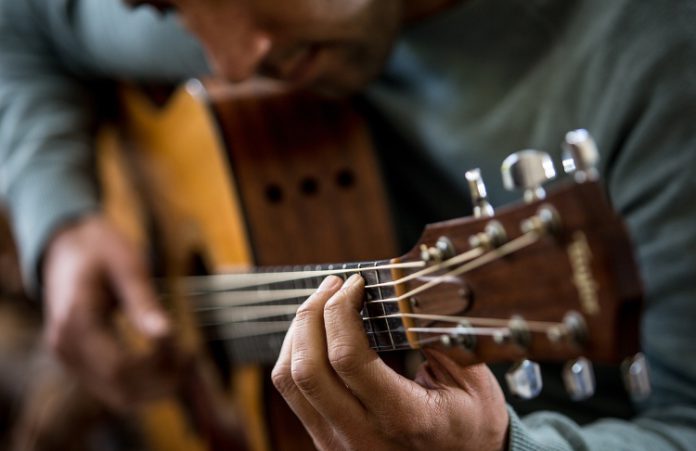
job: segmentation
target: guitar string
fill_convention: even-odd
[[[362,317],[363,322],[373,319],[387,319],[402,318],[416,319],[463,324],[469,324],[475,326],[479,326],[501,328],[509,328],[510,324],[510,320],[504,319],[480,317],[474,317],[447,315],[440,315],[409,313],[394,313],[396,314]],[[566,326],[562,323],[546,321],[530,321],[524,320],[525,328],[532,332],[546,333],[551,329],[559,327],[565,328]],[[208,328],[218,328],[234,324],[235,326],[247,324],[284,323],[289,327],[291,321],[262,321],[251,323],[243,322],[237,323],[233,321],[226,321],[217,323],[207,323],[201,324],[201,327]]]
[[[448,334],[489,335],[493,334],[500,335],[505,330],[509,331],[509,324],[507,320],[488,318],[481,318],[405,313],[397,313],[388,315],[362,317],[363,321],[374,319],[406,318],[434,320],[441,322],[460,323],[456,328],[434,328],[430,327],[420,328],[408,328],[409,331],[425,333]],[[250,307],[242,317],[233,319],[225,322],[204,324],[203,327],[219,327],[235,323],[236,333],[228,339],[258,336],[286,332],[290,325],[291,321],[247,322],[253,319],[265,319],[269,311],[273,316],[284,315],[292,315],[300,305],[271,305]],[[527,233],[484,255],[456,269],[434,279],[428,283],[406,294],[394,299],[394,301],[419,293],[440,283],[447,278],[462,274],[530,245],[537,241],[539,237],[537,233]],[[553,327],[564,327],[563,323],[554,323],[532,321],[524,323],[531,332],[547,332]],[[460,325],[464,322],[474,325],[486,325],[495,327],[476,328]],[[239,326],[245,329],[254,329],[245,335]],[[371,332],[374,334],[387,332]]]
[[[201,292],[185,295],[189,297],[205,297],[204,301],[196,303],[196,311],[218,310],[230,307],[237,307],[247,305],[253,305],[307,297],[315,292],[317,288],[299,289],[280,289],[273,289],[246,291],[218,291],[210,293]],[[452,258],[392,281],[368,285],[364,288],[369,289],[379,288],[396,285],[431,274],[445,268],[472,260],[483,253],[483,249],[475,248]],[[374,271],[373,267],[367,271]],[[366,268],[362,268],[363,273]]]
[[[512,335],[512,330],[508,327],[482,327],[462,326],[460,325],[456,327],[414,327],[406,328],[405,331],[423,334],[433,334],[438,336],[433,338],[418,338],[417,343],[422,345],[440,341],[442,336],[459,337],[469,336],[488,337],[508,337]],[[280,321],[278,322],[271,322],[249,323],[249,327],[237,330],[232,333],[228,333],[215,337],[219,340],[226,341],[257,337],[261,336],[287,332],[292,321]],[[552,327],[562,329],[566,327],[563,323],[550,323],[542,330],[534,330],[530,327],[530,332],[547,333]],[[366,331],[366,336],[382,334],[387,332]]]
[[[369,346],[375,350],[415,349],[435,343],[442,343],[443,337],[450,337],[454,339],[469,337],[489,337],[500,338],[504,340],[512,336],[512,330],[508,327],[476,327],[459,325],[455,327],[411,327],[406,329],[406,331],[420,334],[415,342],[407,341],[400,346],[382,347],[376,343]],[[231,341],[281,333],[286,333],[290,326],[291,320],[281,322],[273,322],[259,323],[241,330],[237,329],[234,333],[216,337],[220,341]],[[563,323],[548,323],[549,327],[556,327],[560,329],[567,328]],[[387,332],[381,332],[365,331],[367,336],[373,336]],[[420,336],[429,334],[436,336],[427,338]],[[536,332],[548,333],[548,329]],[[263,333],[259,330],[259,326],[264,329]],[[403,331],[402,327],[399,332]]]
[[[519,250],[536,242],[540,238],[538,234],[532,232],[521,236],[455,269],[437,277],[418,287],[399,296],[385,299],[366,301],[365,304],[373,304],[396,303],[421,293],[447,281],[447,280],[473,270]],[[295,309],[299,308],[299,304],[277,304],[270,306],[242,307],[249,298],[253,297],[253,293],[259,293],[260,298],[262,293],[270,295],[278,290],[259,290],[255,292],[242,292],[241,299],[230,299],[226,305],[213,307],[207,306],[193,308],[198,312],[212,311],[219,312],[234,310],[228,315],[233,317],[235,312],[242,312],[251,316],[255,319],[263,319],[255,311],[268,313],[268,317],[288,314],[288,308],[293,305]],[[298,298],[303,296],[294,294],[300,293],[310,295],[315,291],[311,289],[304,289],[300,290],[281,290],[292,295],[282,299],[280,295],[272,301]],[[277,308],[277,314],[273,314],[273,308]]]
[[[520,250],[535,243],[539,239],[539,235],[534,232],[529,232],[477,258],[463,265],[458,268],[441,275],[414,289],[399,296],[380,300],[367,301],[366,303],[396,303],[421,293],[443,283],[447,280],[464,274],[512,253]]]
[[[233,324],[244,324],[244,321],[270,318],[276,316],[291,314],[300,307],[296,304],[284,304],[286,305],[262,306],[243,308],[238,308],[231,312],[227,321],[203,324],[202,327],[221,327]],[[430,284],[426,289],[431,288],[444,279],[469,271],[489,262],[494,261],[494,257],[498,258],[532,244],[538,239],[538,234],[530,234],[529,240],[521,240],[525,235],[509,242],[507,248],[501,247],[484,255],[478,259],[437,278],[430,282],[407,293],[408,297],[421,292],[420,288]],[[409,313],[395,313],[389,315],[367,316],[362,320],[401,318],[422,319],[445,322],[455,322],[459,323],[466,322],[473,324],[501,326],[507,326],[507,320],[491,318],[479,318],[455,316]],[[528,321],[527,326],[530,330],[547,331],[551,327],[557,327],[557,323],[552,323],[536,321]],[[234,314],[240,310],[244,313],[235,318]],[[471,265],[478,262],[479,266]]]
[[[266,273],[219,274],[204,276],[191,276],[178,278],[176,282],[184,282],[188,290],[187,294],[194,296],[217,292],[223,292],[271,284],[296,281],[305,279],[362,272],[365,268],[342,268],[335,269],[300,271],[290,271]],[[422,261],[387,264],[369,268],[371,270],[379,270],[402,269],[423,268],[427,264]]]
[[[198,310],[210,310],[233,306],[249,305],[304,297],[309,297],[316,289],[276,289],[240,291],[233,291],[229,289],[186,293],[186,297],[206,297],[204,303],[212,298],[212,305],[200,306],[201,302],[197,304]],[[398,285],[436,272],[442,269],[469,261],[481,255],[484,251],[480,248],[475,248],[444,261],[395,280],[365,286],[366,289],[372,289]],[[345,273],[354,272],[366,272],[365,268],[346,270]],[[368,271],[374,271],[375,269],[386,268],[386,265],[369,268]],[[301,277],[297,280],[307,279],[305,277]]]
[[[464,323],[489,327],[510,327],[510,320],[494,318],[457,316],[451,315],[438,315],[410,313],[394,313],[396,314],[386,315],[382,317],[377,317],[374,319],[405,318],[428,320],[441,322]],[[525,328],[533,332],[548,332],[550,329],[558,327],[566,327],[563,323],[544,321],[532,321],[524,320]]]

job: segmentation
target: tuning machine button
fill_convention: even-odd
[[[506,189],[512,191],[518,189],[524,189],[524,200],[529,203],[541,199],[545,198],[545,192],[542,185],[556,176],[556,172],[551,158],[547,153],[535,150],[523,150],[512,154],[505,159],[501,168],[503,182]]]
[[[592,363],[583,356],[573,361],[569,362],[564,366],[562,375],[565,387],[572,400],[577,401],[588,399],[594,395],[596,387],[596,383]]]
[[[543,383],[540,368],[537,363],[526,359],[514,365],[506,374],[505,377],[508,388],[511,394],[522,399],[528,400],[534,398],[539,395],[543,387]]]
[[[651,393],[651,386],[648,363],[643,353],[638,353],[633,357],[624,361],[622,365],[622,371],[626,388],[633,400],[638,401],[646,399]]]
[[[480,169],[477,168],[466,172],[465,176],[467,180],[474,210],[474,217],[478,218],[485,217],[490,217],[494,216],[494,209],[488,200],[486,187],[482,177]]]
[[[562,144],[563,154],[563,163],[564,171],[569,174],[573,174],[577,182],[581,183],[590,180],[595,180],[598,176],[597,165],[599,161],[599,153],[596,144],[594,140],[587,130],[579,129],[567,133]]]

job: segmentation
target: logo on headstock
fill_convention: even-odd
[[[600,310],[598,295],[598,285],[592,273],[591,268],[592,253],[587,240],[586,235],[579,231],[574,233],[572,243],[568,246],[567,250],[573,273],[573,282],[577,289],[582,310],[587,314],[592,315],[598,314]]]

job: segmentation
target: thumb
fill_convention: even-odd
[[[456,362],[446,354],[433,348],[430,348],[423,351],[427,358],[429,368],[434,376],[435,381],[442,386],[458,387],[469,393],[474,393],[482,390],[489,385],[493,377],[486,365],[478,364],[462,366]]]

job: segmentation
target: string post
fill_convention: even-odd
[[[566,328],[560,325],[556,325],[548,328],[546,335],[548,340],[553,344],[558,344],[562,342],[567,335]]]
[[[510,333],[509,329],[498,329],[493,332],[492,338],[495,344],[500,345],[504,345],[509,343],[510,341]]]
[[[513,316],[508,324],[509,334],[509,341],[524,349],[528,348],[531,342],[531,333],[527,322],[520,316]]]
[[[476,338],[474,334],[470,333],[471,328],[471,324],[466,321],[461,321],[457,326],[453,336],[455,340],[457,345],[463,348],[468,351],[473,351],[476,345]]]
[[[438,264],[455,256],[456,252],[454,245],[449,238],[443,236],[438,239],[434,246],[428,246],[425,244],[420,245],[421,259],[426,263],[434,263]]]
[[[440,338],[440,342],[444,347],[449,348],[453,347],[453,342],[452,335],[441,335]]]
[[[571,311],[564,316],[562,328],[564,332],[564,336],[568,338],[570,342],[578,346],[584,345],[588,339],[587,325],[583,317],[579,312]]]
[[[469,239],[469,243],[472,248],[481,248],[487,250],[491,250],[499,247],[508,242],[507,233],[503,225],[499,222],[494,220],[489,222],[486,226],[483,232],[473,235]]]
[[[459,297],[465,302],[465,306],[463,310],[468,310],[470,309],[473,302],[473,294],[472,290],[467,286],[469,285],[464,285],[463,287],[459,289],[457,293],[458,293]]]
[[[560,231],[561,225],[560,215],[554,207],[550,205],[544,205],[540,207],[535,215],[522,221],[520,228],[523,233],[536,233],[539,235],[552,234],[556,234]]]
[[[457,346],[462,348],[470,352],[472,352],[476,345],[476,338],[472,330],[471,324],[466,321],[461,321],[455,328],[423,328],[425,329],[418,328],[415,330],[424,331],[428,331],[429,333],[444,332],[448,332],[439,336],[439,342],[445,347],[450,348]]]

